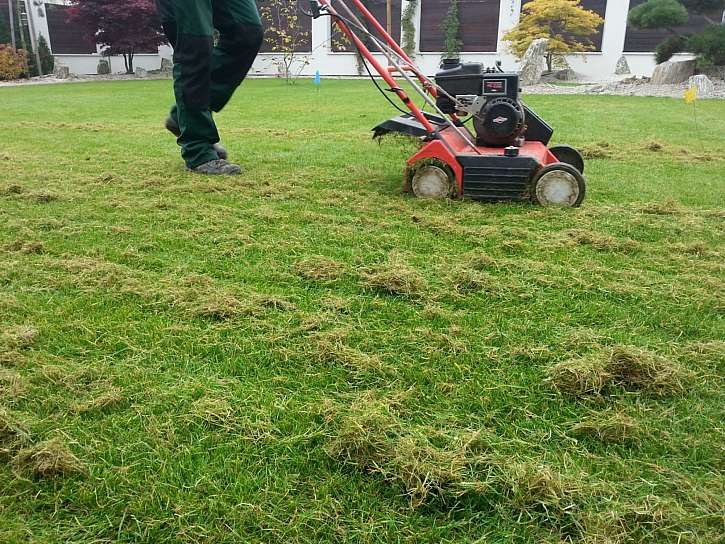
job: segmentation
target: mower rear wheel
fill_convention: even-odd
[[[584,174],[584,161],[580,152],[574,147],[567,145],[555,145],[550,148],[550,152],[554,155],[559,162],[566,163],[577,169],[580,173]]]
[[[561,162],[550,164],[542,168],[536,175],[533,182],[532,196],[540,205],[545,206],[576,207],[580,206],[585,196],[586,184],[583,176],[575,167],[566,163]]]
[[[451,197],[455,194],[455,178],[453,173],[449,167],[443,163],[437,161],[415,166],[411,181],[411,189],[414,195],[419,198],[432,199],[443,199]]]

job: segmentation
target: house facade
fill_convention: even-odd
[[[613,77],[618,60],[624,55],[634,75],[650,76],[655,66],[653,49],[668,34],[656,31],[643,31],[627,26],[628,10],[646,0],[582,0],[583,6],[600,14],[604,19],[604,25],[593,39],[595,50],[567,57],[569,64],[583,79],[599,81]],[[459,20],[459,33],[462,43],[461,58],[465,61],[476,61],[491,65],[500,59],[506,69],[515,69],[518,63],[501,37],[519,21],[523,4],[529,0],[458,0]],[[67,23],[66,4],[63,0],[44,1],[28,0],[36,30],[45,35],[57,60],[70,67],[72,74],[95,74],[101,52],[82,36],[80,30]],[[342,44],[328,16],[312,20],[300,14],[300,24],[305,37],[298,44],[297,59],[291,69],[304,75],[313,75],[318,70],[324,76],[358,76],[359,68],[355,54]],[[411,20],[415,28],[416,60],[426,72],[434,73],[445,48],[444,30],[441,26],[451,0],[418,0]],[[250,72],[263,77],[279,74],[278,58],[269,40]],[[167,45],[156,50],[136,53],[135,64],[148,70],[159,69],[162,58],[171,58],[173,52]],[[392,28],[394,36],[400,39],[402,17],[410,0],[393,0]],[[363,0],[384,25],[386,21],[386,0]],[[685,30],[695,30],[705,25],[704,18],[692,17]],[[111,61],[112,72],[123,71],[123,59],[114,56]],[[7,0],[0,0],[0,17],[7,14]],[[261,10],[270,0],[257,0]],[[305,7],[306,1],[300,0],[300,5]]]

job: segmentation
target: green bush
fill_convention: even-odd
[[[8,44],[12,42],[10,31],[8,24],[3,20],[5,19],[0,18],[0,44]]]
[[[42,70],[42,74],[48,74],[53,73],[54,69],[54,58],[51,52],[48,44],[44,36],[40,35],[38,41],[38,50],[40,57]]]
[[[17,50],[8,45],[0,44],[0,80],[9,80],[16,79],[22,75],[25,71],[27,59],[27,53],[23,50]]]
[[[687,44],[689,51],[697,56],[700,64],[706,66],[715,65],[720,66],[725,65],[725,25],[712,25],[707,27],[700,33],[690,37]]]
[[[687,39],[682,36],[671,36],[657,46],[656,51],[656,61],[658,64],[670,60],[673,55],[684,51],[687,46]]]
[[[689,17],[687,9],[677,0],[650,0],[642,4],[635,7],[629,12],[628,20],[630,24],[635,27],[643,29],[650,29],[669,28],[687,23]]]

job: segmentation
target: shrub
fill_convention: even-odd
[[[697,56],[701,63],[705,65],[725,65],[725,25],[712,25],[707,27],[704,31],[698,34],[691,36],[688,41],[688,49]]]
[[[657,46],[656,51],[656,62],[659,64],[670,60],[673,55],[684,51],[687,46],[687,41],[685,37],[681,36],[671,36]]]
[[[23,50],[16,50],[11,47],[12,46],[0,44],[0,80],[7,80],[16,79],[26,71],[27,53]]]
[[[43,75],[53,73],[54,69],[54,58],[51,52],[45,37],[41,35],[38,40],[38,50],[40,57],[42,70],[40,75]]]

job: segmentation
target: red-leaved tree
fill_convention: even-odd
[[[80,25],[88,34],[90,40],[102,46],[104,55],[122,55],[127,73],[134,73],[133,59],[138,51],[148,51],[161,45],[167,43],[153,0],[73,0],[73,4],[69,11],[69,22]]]

